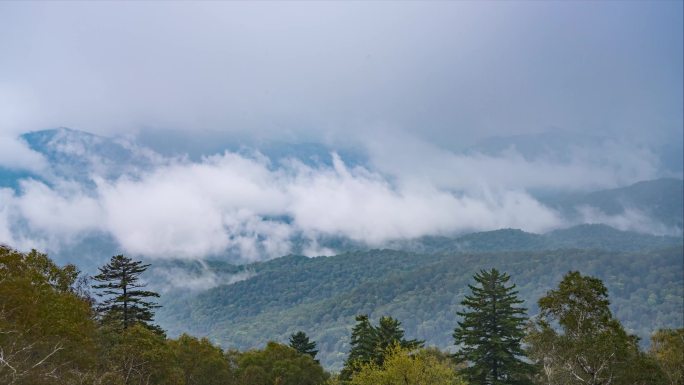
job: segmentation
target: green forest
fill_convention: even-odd
[[[682,250],[680,246],[650,251],[626,252],[562,249],[549,251],[421,254],[388,250],[354,252],[331,257],[308,258],[301,256],[289,256],[254,265],[236,266],[218,262],[207,262],[211,271],[228,275],[249,271],[248,279],[196,293],[171,292],[161,298],[162,308],[157,312],[159,321],[173,336],[188,332],[198,335],[206,335],[223,346],[235,346],[245,349],[263,346],[264,337],[285,342],[291,333],[302,329],[318,342],[319,358],[326,368],[340,371],[349,348],[349,335],[357,314],[369,314],[374,321],[387,314],[400,319],[409,335],[444,350],[453,348],[451,334],[457,312],[473,275],[483,268],[497,268],[510,274],[531,317],[538,313],[537,299],[557,284],[568,271],[580,269],[583,273],[598,277],[604,281],[610,293],[612,311],[629,332],[640,337],[643,349],[647,347],[651,333],[658,328],[670,328],[682,325],[682,302],[684,286],[681,267]],[[185,266],[187,270],[201,271],[197,262],[176,262],[174,266]]]
[[[332,316],[354,312],[351,329],[342,328],[345,342],[341,370],[327,371],[321,364],[319,350],[325,342],[314,337],[323,333],[314,326],[291,333],[289,339],[279,343],[278,335],[263,334],[258,348],[239,350],[184,333],[173,339],[155,322],[159,294],[146,288],[140,277],[151,265],[121,255],[115,256],[90,279],[72,265],[58,266],[47,255],[34,251],[23,253],[7,247],[0,247],[0,384],[266,384],[421,384],[683,384],[684,329],[662,328],[656,323],[679,322],[676,315],[647,312],[653,327],[648,350],[640,347],[639,340],[610,308],[613,298],[603,280],[586,271],[599,271],[626,293],[638,287],[657,287],[658,304],[672,301],[673,312],[681,303],[681,282],[671,275],[682,248],[646,253],[641,259],[629,254],[585,252],[528,253],[524,264],[522,254],[438,256],[434,255],[421,262],[418,275],[416,255],[386,251],[346,255],[348,263],[339,263],[341,258],[284,257],[269,263],[284,264],[297,275],[297,266],[331,261],[357,269],[356,273],[340,270],[337,274],[355,278],[371,267],[384,268],[389,277],[373,285],[356,284],[364,290],[352,293],[364,307],[357,311],[340,299],[337,307],[327,304]],[[454,348],[448,353],[412,330],[425,330],[410,325],[400,307],[378,306],[396,294],[420,290],[417,281],[425,281],[447,292],[458,310],[448,315],[448,333],[442,342]],[[473,268],[461,270],[461,287],[444,286],[443,274],[455,279],[455,270],[446,266],[472,263]],[[426,316],[420,323],[432,321],[421,303],[432,297],[422,297],[424,301],[414,300],[415,319]],[[283,277],[271,282],[286,282],[293,299],[300,285]],[[536,264],[543,266],[550,273],[530,282]],[[323,280],[311,293],[333,289],[337,283]],[[479,267],[506,260],[505,268],[476,268],[475,258]],[[570,260],[583,271],[568,271],[561,262]],[[523,299],[522,292],[537,293],[532,310],[531,301]],[[375,264],[353,264],[354,259],[378,259]],[[282,318],[279,322],[289,329],[288,321],[300,326],[295,319]],[[643,308],[635,307],[634,312],[648,311],[649,293]],[[618,266],[633,273],[614,274]],[[306,269],[314,276],[318,273],[314,264]],[[378,318],[368,316],[371,311],[386,314]],[[257,276],[264,276],[269,268],[263,266]],[[660,275],[651,281],[646,271]],[[257,301],[258,294],[241,300]],[[400,270],[388,267],[395,262]],[[628,259],[636,261],[624,268]]]

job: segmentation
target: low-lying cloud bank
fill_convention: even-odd
[[[158,159],[156,165],[146,170],[137,169],[114,178],[103,177],[107,171],[93,171],[87,178],[92,183],[79,183],[50,175],[42,180],[29,178],[23,179],[18,190],[0,188],[0,240],[18,247],[56,250],[97,232],[109,233],[125,252],[152,258],[196,258],[232,254],[244,261],[256,261],[284,255],[293,250],[295,239],[305,241],[302,250],[312,255],[331,253],[335,250],[319,248],[316,240],[321,236],[343,237],[372,246],[379,246],[391,240],[505,228],[515,228],[538,233],[571,225],[561,214],[537,201],[526,190],[530,188],[555,188],[608,187],[653,177],[657,169],[650,154],[622,156],[613,163],[587,156],[575,161],[527,160],[513,149],[501,155],[457,154],[414,142],[412,147],[405,141],[392,146],[394,152],[370,145],[371,165],[350,167],[335,153],[331,154],[333,164],[306,164],[293,158],[275,162],[258,153],[249,154],[228,152],[206,157],[197,162],[181,159]],[[587,206],[580,211],[584,221],[605,223],[624,229],[664,233],[669,231],[638,212],[631,211],[620,217],[609,217]]]

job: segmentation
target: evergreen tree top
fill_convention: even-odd
[[[117,255],[112,257],[107,264],[99,268],[100,272],[97,276],[93,277],[94,281],[103,282],[92,287],[101,291],[96,294],[105,299],[97,305],[101,321],[112,325],[117,328],[126,329],[133,324],[140,323],[153,330],[163,333],[159,327],[152,324],[154,314],[152,310],[160,306],[148,299],[160,297],[158,293],[146,290],[139,290],[147,285],[138,282],[140,276],[150,265],[132,259],[123,255]]]
[[[310,341],[309,337],[302,331],[297,332],[292,334],[289,339],[289,346],[296,350],[301,354],[307,354],[314,358],[318,352],[316,349],[316,341]]]

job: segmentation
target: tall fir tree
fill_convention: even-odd
[[[117,255],[112,257],[109,263],[99,268],[100,273],[92,279],[103,283],[92,286],[101,291],[96,295],[105,299],[96,307],[101,316],[102,321],[119,329],[126,329],[134,324],[139,323],[156,332],[163,333],[162,329],[152,323],[154,315],[153,310],[160,306],[148,299],[160,297],[158,293],[152,291],[140,290],[147,285],[139,283],[139,277],[150,266],[139,261],[134,261],[130,258],[123,255]]]
[[[351,339],[351,348],[343,369],[340,374],[341,378],[345,380],[349,380],[354,372],[355,372],[364,364],[370,363],[374,359],[378,338],[377,331],[370,322],[368,315],[359,315],[355,318],[357,323],[352,330]]]
[[[310,341],[309,337],[302,331],[300,331],[292,334],[289,339],[289,346],[291,347],[301,354],[306,354],[310,356],[315,359],[315,357],[318,352],[316,349],[316,341]]]
[[[377,365],[383,365],[385,356],[388,350],[396,345],[403,349],[410,350],[416,349],[424,345],[424,341],[414,340],[406,340],[404,337],[404,331],[401,327],[401,322],[389,316],[384,316],[380,318],[376,333],[377,337],[374,358],[374,360]]]
[[[473,295],[466,296],[461,303],[465,308],[463,312],[456,313],[462,318],[453,334],[456,345],[460,345],[460,349],[455,355],[457,360],[468,365],[462,372],[470,383],[483,385],[528,384],[535,367],[522,360],[525,355],[521,347],[521,340],[525,334],[524,328],[526,308],[517,306],[524,302],[518,298],[515,285],[505,286],[511,276],[493,269],[489,271],[482,270],[474,276],[477,286],[469,285]]]

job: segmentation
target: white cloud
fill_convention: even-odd
[[[485,154],[476,152],[471,154],[456,153],[424,141],[412,134],[395,132],[391,135],[369,135],[366,141],[373,166],[385,173],[397,178],[401,183],[421,185],[428,183],[442,189],[470,190],[478,191],[485,187],[504,189],[549,189],[586,190],[617,187],[658,177],[658,157],[646,148],[640,148],[625,142],[608,141],[596,143],[587,147],[567,146],[568,154],[556,154],[550,151],[534,158],[524,157],[514,146],[498,154]]]
[[[16,170],[27,171],[39,174],[45,171],[47,167],[47,162],[41,154],[30,149],[25,142],[13,136],[8,135],[6,136],[0,133],[0,167]]]
[[[378,174],[372,173],[364,168],[347,169],[339,157],[334,156],[334,169],[318,170],[302,166],[295,180],[287,187],[292,198],[291,213],[299,227],[307,231],[346,236],[356,240],[378,244],[392,239],[411,238],[431,234],[446,234],[467,230],[484,230],[505,227],[519,227],[531,231],[542,231],[560,225],[561,221],[552,211],[539,204],[526,193],[512,191],[498,192],[481,190],[475,195],[455,195],[451,192],[435,188],[431,184],[393,187]]]
[[[561,188],[618,183],[624,179],[638,178],[651,173],[649,154],[638,154],[624,162],[622,171],[616,172],[609,155],[602,155],[611,162],[604,162],[593,153],[570,162],[529,160],[512,151],[497,156],[477,154],[471,156],[454,154],[417,141],[398,141],[389,143],[396,151],[377,151],[370,156],[378,171],[362,166],[350,167],[336,154],[332,154],[332,165],[308,165],[292,159],[274,165],[261,154],[244,155],[228,152],[204,158],[196,162],[185,159],[163,159],[147,171],[136,170],[115,179],[95,178],[95,187],[59,180],[51,185],[32,180],[23,180],[18,194],[4,189],[0,211],[0,235],[9,242],[35,241],[55,249],[85,234],[103,232],[111,235],[125,252],[155,258],[197,258],[227,254],[236,255],[243,261],[255,261],[277,257],[292,252],[296,238],[307,255],[329,254],[335,252],[318,246],[317,237],[340,236],[376,247],[393,240],[414,238],[426,235],[449,235],[461,232],[516,228],[539,233],[568,225],[560,214],[536,201],[525,189],[544,187]],[[641,214],[629,211],[619,218],[584,209],[582,219],[615,225],[619,228],[649,232],[658,225]],[[403,160],[399,153],[414,161]]]
[[[221,274],[202,264],[199,270],[195,271],[178,267],[153,267],[148,271],[147,280],[154,283],[154,286],[150,286],[150,289],[163,293],[176,290],[191,291],[203,291],[221,285],[228,285],[254,277],[256,273],[248,270],[233,274]]]
[[[642,211],[636,208],[626,208],[621,214],[608,214],[595,207],[583,205],[576,208],[580,216],[580,223],[596,223],[605,224],[623,231],[630,231],[660,235],[677,236],[681,236],[682,232],[682,228],[669,227],[662,223],[659,223]]]
[[[77,186],[71,185],[66,185],[59,188],[50,188],[44,183],[32,180],[25,180],[20,183],[22,193],[15,198],[16,208],[30,229],[53,236],[66,238],[84,232],[102,230],[103,226],[102,220],[103,212],[97,199],[87,195]]]

